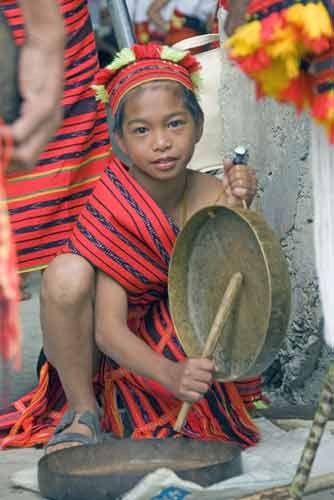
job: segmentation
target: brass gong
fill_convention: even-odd
[[[226,289],[234,273],[242,273],[242,283],[235,302],[219,339],[214,355],[218,371],[216,378],[222,381],[230,381],[260,374],[271,364],[285,336],[290,314],[290,285],[287,264],[281,249],[279,239],[260,213],[249,210],[215,206],[203,208],[191,217],[177,238],[170,264],[168,285],[170,310],[177,334],[188,357],[201,357],[207,337]]]

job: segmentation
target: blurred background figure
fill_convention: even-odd
[[[144,3],[146,3],[146,13],[148,17],[149,21],[149,28],[150,36],[151,40],[165,44],[170,28],[172,18],[175,8],[176,4],[176,0],[167,0],[169,1],[161,0],[140,0]]]
[[[116,40],[113,31],[111,19],[108,8],[107,0],[88,0],[88,5],[91,19],[95,35],[96,44],[100,66],[105,66],[111,61],[118,49]],[[130,0],[127,0],[127,3],[131,4]]]
[[[153,0],[148,11],[150,19],[159,27],[165,31],[168,31],[164,41],[168,46],[187,38],[207,33],[212,28],[217,8],[217,0]],[[168,5],[171,9],[171,18],[168,26],[161,9],[166,9]]]
[[[130,17],[133,23],[134,32],[138,43],[147,43],[151,41],[163,44],[172,45],[177,42],[190,37],[207,33],[218,32],[217,12],[220,2],[216,0],[126,0]],[[93,25],[95,32],[99,58],[101,66],[106,66],[112,59],[118,47],[113,31],[107,0],[88,0]]]
[[[92,23],[94,31],[98,31],[100,27],[100,22],[101,20],[100,15],[102,7],[102,4],[106,4],[106,0],[88,0],[88,5],[90,13]]]
[[[133,21],[134,25],[134,30],[137,42],[143,44],[148,43],[152,37],[150,37],[149,20],[147,10],[149,6],[150,0],[127,0],[127,4],[131,4],[131,10],[129,9],[130,16]]]

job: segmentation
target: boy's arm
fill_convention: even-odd
[[[153,351],[142,339],[138,337],[128,328],[127,323],[128,308],[127,303],[127,295],[124,289],[116,282],[102,272],[98,272],[96,289],[95,324],[95,330],[96,342],[101,351],[110,357],[121,366],[137,374],[154,380],[162,384],[168,389],[179,399],[194,402],[202,398],[212,382],[213,361],[206,359],[188,359],[178,363],[169,360],[162,355]]]
[[[20,111],[20,117],[10,126],[14,141],[13,162],[11,169],[22,169],[34,167],[40,154],[53,134],[60,125],[62,120],[62,112],[61,101],[63,89],[64,67],[64,48],[65,40],[63,19],[59,10],[59,3],[55,0],[19,0],[19,4],[23,12],[26,32],[26,41],[21,53],[18,70],[19,88],[23,100]]]
[[[165,6],[171,1],[169,0],[154,0],[151,4],[147,12],[148,17],[152,20],[153,23],[161,29],[161,31],[166,32],[168,31],[169,27],[168,23],[165,21],[161,15],[161,9]]]
[[[224,175],[223,179],[224,191],[224,199],[218,200],[226,204],[232,206],[242,206],[242,202],[245,201],[248,206],[252,203],[257,191],[257,179],[255,170],[247,165],[239,164],[241,165],[236,165],[230,160],[224,160]]]

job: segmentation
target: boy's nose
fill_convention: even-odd
[[[171,148],[171,143],[170,139],[167,134],[159,132],[161,133],[155,133],[153,140],[153,151],[162,151],[162,152],[167,150]]]

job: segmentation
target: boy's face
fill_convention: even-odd
[[[140,175],[158,180],[174,179],[183,174],[193,154],[195,146],[202,134],[202,124],[196,125],[190,112],[185,106],[179,85],[172,82],[154,82],[144,85],[133,91],[127,98],[124,109],[123,130],[122,136],[117,136],[118,143],[123,153],[129,157],[133,168]]]

